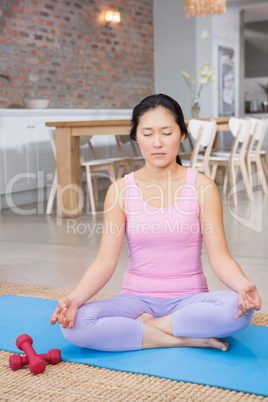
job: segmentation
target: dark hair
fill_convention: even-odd
[[[173,115],[176,122],[179,126],[182,134],[187,135],[188,131],[184,120],[184,116],[181,108],[177,101],[167,95],[163,94],[153,94],[143,99],[133,110],[131,121],[132,127],[130,132],[130,136],[133,141],[136,141],[136,134],[138,125],[143,114],[144,114],[151,109],[154,109],[158,107],[162,107],[168,110]],[[176,162],[180,165],[182,165],[179,155],[177,155]]]

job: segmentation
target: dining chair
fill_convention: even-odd
[[[243,178],[246,191],[248,198],[251,199],[252,193],[245,162],[246,151],[252,125],[249,120],[232,117],[229,120],[229,126],[232,136],[234,137],[231,149],[230,151],[222,151],[212,152],[209,158],[209,165],[211,166],[212,178],[214,181],[215,179],[218,167],[224,168],[225,172],[223,186],[223,194],[225,195],[227,191],[227,185],[229,179],[232,190],[234,205],[237,205],[237,196],[236,179],[239,168]]]
[[[192,152],[194,148],[193,141],[193,140],[190,135],[187,135],[187,136],[180,145],[180,156],[184,155],[186,159],[191,157]]]
[[[120,156],[123,157],[127,158],[130,165],[130,166],[134,166],[135,168],[143,166],[145,162],[143,157],[138,155],[137,149],[136,148],[134,144],[129,135],[115,135],[116,142],[118,151]],[[124,144],[125,145],[129,144],[133,155],[131,156],[127,156],[123,148]]]
[[[97,155],[93,146],[91,140],[93,136],[80,136],[80,147],[86,146],[90,151],[91,159],[87,161],[82,158],[80,158],[81,169],[85,169],[87,177],[91,207],[95,208],[92,199],[94,193],[95,205],[98,200],[98,175],[93,173],[100,171],[108,171],[113,181],[122,177],[125,172],[130,174],[131,170],[129,160],[127,156],[122,155],[110,158],[98,159]],[[92,182],[93,180],[93,192],[92,194]],[[99,161],[104,162],[99,164]]]
[[[263,169],[264,172],[267,180],[268,180],[268,140],[267,142],[268,136],[268,130],[267,130],[265,135],[264,144],[263,142],[263,147],[260,151],[261,160]],[[266,121],[267,123],[267,128],[268,126],[268,117]],[[265,146],[266,148],[266,149],[264,148]]]
[[[130,173],[130,167],[127,158],[120,157],[116,158],[110,158],[98,159],[93,146],[91,142],[92,136],[80,136],[80,162],[81,170],[86,172],[89,197],[92,215],[96,215],[96,203],[98,199],[98,177],[96,173],[99,172],[108,171],[108,176],[104,176],[109,178],[111,182],[115,181],[118,177],[115,171],[115,167],[119,166],[119,171],[122,166]],[[46,214],[51,214],[54,200],[56,196],[57,188],[57,168],[54,173],[53,181],[48,199],[47,205]],[[49,127],[49,137],[54,157],[56,161],[55,129]],[[89,148],[92,159],[86,161],[83,155],[85,147]],[[93,185],[91,184],[93,179]]]
[[[261,183],[264,193],[267,194],[267,184],[265,176],[265,171],[262,162],[261,158],[261,154],[266,152],[262,148],[263,142],[266,134],[267,128],[267,123],[266,119],[260,119],[249,117],[249,121],[250,121],[252,125],[252,129],[251,136],[246,154],[246,163],[251,186],[253,186],[252,179],[252,165],[256,164],[256,171],[258,184]]]
[[[52,184],[49,195],[47,203],[46,214],[51,214],[53,206],[53,203],[56,195],[57,187],[57,169],[55,169]],[[56,153],[55,134],[55,130],[50,128],[48,130],[49,138],[53,154],[55,160],[56,162]]]
[[[186,158],[183,152],[180,154],[182,161],[183,166],[192,168],[198,171],[203,172],[209,177],[211,177],[211,171],[209,165],[209,156],[211,152],[217,129],[216,121],[204,121],[195,119],[191,119],[188,123],[189,132],[194,142],[193,148],[190,159]]]

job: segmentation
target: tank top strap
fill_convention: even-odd
[[[143,202],[143,200],[141,196],[135,179],[134,172],[132,172],[124,176],[125,180],[126,190],[125,206],[125,210],[126,216],[129,212],[133,212],[135,210],[140,209]]]
[[[200,211],[196,192],[196,179],[199,172],[191,168],[187,168],[187,170],[184,187],[183,192],[181,198],[180,206],[185,212],[188,211],[195,211],[199,214]]]
[[[134,175],[134,171],[124,176],[126,184],[126,186],[136,184]]]
[[[194,186],[195,188],[195,184],[197,176],[200,173],[195,170],[191,168],[187,168],[187,172],[185,180],[185,185],[186,185]]]

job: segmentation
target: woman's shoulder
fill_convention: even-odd
[[[120,210],[122,211],[124,210],[125,186],[125,182],[124,178],[120,178],[111,183],[106,193],[104,207],[104,212],[110,211],[109,212],[113,211],[113,214],[116,210]]]
[[[200,173],[197,175],[196,182],[196,191],[199,204],[202,211],[204,208],[205,203],[207,207],[212,208],[216,207],[216,205],[221,204],[221,200],[217,185],[216,184],[213,180],[204,174]]]
[[[217,188],[217,187],[214,181],[210,178],[204,174],[198,172],[196,179],[196,186],[197,188],[201,186],[209,186],[211,188]]]
[[[131,173],[127,175],[118,179],[111,183],[107,191],[106,198],[106,202],[109,206],[109,204],[118,205],[122,211],[124,209],[126,197],[127,186],[128,178],[125,176],[129,176],[133,174],[134,173]]]
[[[124,191],[126,186],[126,182],[124,177],[122,177],[112,182],[109,187],[107,191],[107,197],[113,196],[113,198],[116,197],[116,198],[120,196]]]

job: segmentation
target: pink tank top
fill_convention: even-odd
[[[125,176],[126,186],[126,200],[125,204],[126,226],[126,235],[129,251],[129,260],[128,267],[123,279],[121,294],[131,294],[161,298],[170,298],[208,291],[207,282],[203,272],[201,260],[202,246],[202,236],[199,215],[200,211],[195,192],[195,183],[197,172],[188,167],[182,194],[177,203],[169,208],[156,208],[145,202],[135,180],[134,172]]]

